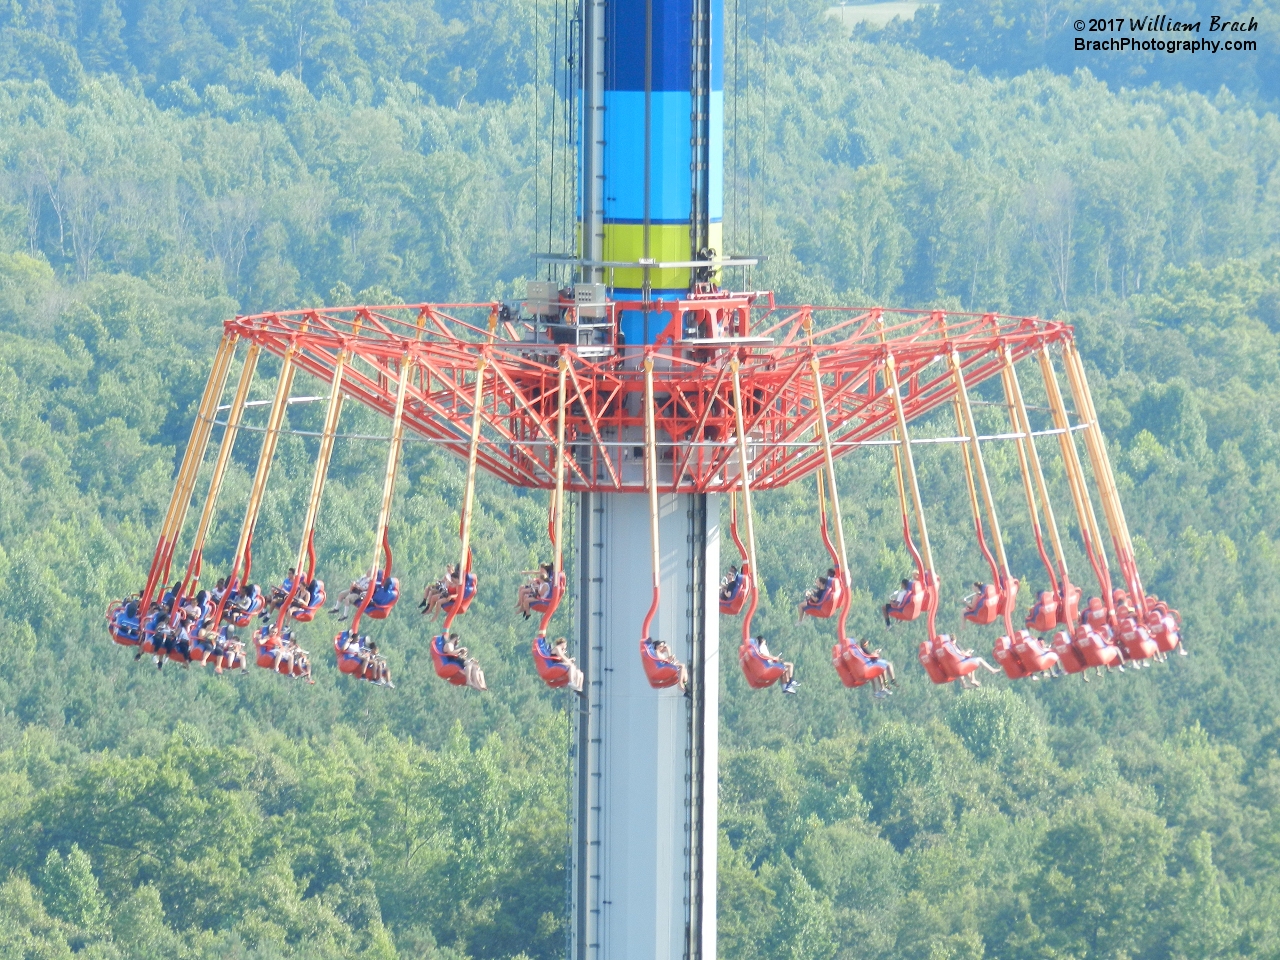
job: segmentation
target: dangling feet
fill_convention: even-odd
[[[784,694],[795,695],[798,691],[798,680],[793,679],[785,683],[781,687],[781,689]]]

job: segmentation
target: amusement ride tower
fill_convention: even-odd
[[[476,684],[441,645],[451,623],[485,587],[468,548],[475,473],[480,468],[515,486],[550,490],[554,576],[531,651],[539,676],[551,687],[571,685],[572,672],[545,647],[548,624],[566,590],[575,592],[576,731],[569,960],[715,960],[719,615],[742,615],[736,656],[752,688],[775,684],[782,670],[751,638],[757,575],[750,495],[818,474],[823,539],[837,573],[810,612],[837,622],[832,662],[847,688],[875,681],[881,668],[844,634],[852,590],[833,461],[871,442],[894,449],[904,537],[917,571],[891,615],[925,625],[918,659],[934,683],[963,682],[974,667],[936,627],[938,585],[911,448],[910,421],[934,410],[954,408],[979,543],[992,577],[965,617],[976,624],[1004,623],[995,654],[1011,679],[1060,663],[1069,672],[1108,665],[1120,654],[1141,660],[1173,648],[1177,631],[1165,607],[1146,596],[1071,328],[1061,323],[984,314],[777,306],[770,292],[725,290],[725,270],[756,262],[723,256],[723,21],[721,0],[581,0],[578,250],[538,257],[554,280],[532,281],[520,302],[318,308],[242,316],[227,322],[137,611],[145,618],[164,589],[219,408],[230,411],[179,595],[190,595],[200,579],[205,538],[260,351],[283,362],[239,544],[228,569],[233,588],[249,583],[254,528],[296,370],[331,384],[331,394],[296,568],[309,564],[310,603],[299,613],[280,612],[306,623],[316,612],[314,525],[344,397],[386,414],[392,424],[387,476],[369,573],[373,583],[355,617],[386,617],[398,597],[387,530],[400,445],[406,431],[468,461],[459,565],[466,591],[446,604],[446,628],[432,643],[437,674],[455,684]],[[1005,558],[979,440],[1016,442],[1030,517],[1048,582],[1025,621],[1046,643],[1012,624],[1018,587]],[[1034,440],[1047,433],[1058,440],[1080,540],[1099,589],[1086,605],[1071,580]],[[719,597],[720,496],[724,492],[744,506],[746,545],[731,525],[744,567],[736,602]],[[967,389],[994,377],[1003,383],[1012,432],[979,438]],[[1014,367],[1035,355],[1053,414],[1053,429],[1033,433]],[[123,604],[109,614],[113,638],[146,647],[158,621],[129,617]],[[1103,532],[1075,443],[1081,432],[1123,590],[1113,589]],[[249,345],[234,400],[218,408],[240,341]],[[566,496],[576,496],[576,543],[563,542]],[[1060,355],[1077,422],[1070,422],[1052,355]],[[365,673],[340,646],[335,640],[343,672]],[[281,658],[259,648],[258,664],[278,670]],[[564,578],[564,547],[572,550],[573,581]]]

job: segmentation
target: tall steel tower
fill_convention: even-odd
[[[719,636],[716,592],[719,574],[718,498],[701,493],[667,493],[660,504],[661,604],[656,632],[691,669],[687,697],[675,688],[653,689],[635,666],[636,627],[649,605],[635,547],[649,539],[649,502],[642,494],[584,492],[578,504],[578,651],[587,680],[578,715],[572,892],[572,960],[713,960],[717,948],[715,915]],[[578,299],[632,301],[616,313],[628,361],[638,365],[642,346],[685,338],[679,305],[714,275],[711,260],[722,251],[723,163],[723,17],[721,0],[583,0],[582,113],[580,156],[582,209]]]

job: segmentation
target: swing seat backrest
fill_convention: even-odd
[[[323,606],[327,598],[323,581],[314,581],[310,599],[306,607],[292,609],[290,615],[296,622],[311,622],[316,614]]]
[[[1086,660],[1081,650],[1066,631],[1056,631],[1051,638],[1051,648],[1059,656],[1059,662],[1069,675],[1083,671],[1089,665]]]
[[[816,618],[825,619],[831,618],[839,609],[843,599],[843,588],[838,577],[829,577],[827,584],[816,603],[806,602],[802,613]]]
[[[1058,625],[1065,626],[1073,624],[1080,619],[1080,606],[1082,598],[1082,590],[1079,586],[1071,585],[1066,592],[1065,597],[1061,598],[1058,605],[1057,620]]]
[[[453,685],[462,686],[466,684],[465,663],[461,658],[445,654],[444,650],[445,638],[443,634],[434,636],[431,642],[431,650],[434,669],[438,676]]]
[[[953,680],[973,673],[978,667],[976,659],[964,656],[949,635],[939,635],[935,644],[935,655],[945,674]]]
[[[739,660],[745,678],[752,689],[761,689],[771,686],[785,675],[785,667],[783,661],[777,658],[765,657],[760,651],[758,645],[752,638],[741,643],[739,650]]]
[[[140,624],[138,619],[127,617],[124,604],[114,604],[107,614],[110,635],[116,643],[127,646],[136,646],[140,641]]]
[[[658,689],[668,688],[678,684],[680,677],[680,668],[678,664],[659,659],[656,654],[654,641],[648,638],[640,640],[640,653],[642,664],[647,680],[651,687]]]
[[[569,665],[555,658],[544,635],[539,635],[534,638],[531,648],[536,672],[545,685],[551,688],[561,688],[568,685],[570,676]]]
[[[1127,617],[1120,623],[1119,638],[1127,658],[1131,660],[1147,659],[1156,656],[1160,649],[1147,630],[1131,617]]]
[[[996,661],[1002,668],[1009,679],[1017,680],[1028,676],[1029,672],[1015,652],[1015,644],[1009,636],[1001,636],[996,639],[993,649],[993,655]]]
[[[1020,630],[1017,634],[1014,651],[1016,657],[1029,674],[1036,673],[1051,669],[1059,660],[1058,655],[1050,649],[1046,649],[1041,641],[1025,630]]]
[[[356,676],[362,676],[364,671],[364,665],[355,653],[344,649],[347,638],[344,633],[340,633],[334,637],[334,650],[336,655],[338,667],[341,673]]]
[[[1107,607],[1100,597],[1090,597],[1082,613],[1083,619],[1095,630],[1099,629],[1107,624],[1109,619]]]
[[[457,598],[458,589],[456,585],[450,587],[449,599],[441,605],[443,610],[447,613],[463,614],[468,610],[476,594],[477,582],[475,573],[467,573],[461,599]]]
[[[1078,626],[1075,641],[1087,665],[1091,667],[1111,667],[1119,664],[1122,658],[1120,648],[1107,640],[1104,635],[1083,622]]]
[[[978,625],[989,625],[995,622],[999,615],[1001,595],[999,590],[992,584],[984,584],[981,590],[966,609],[963,615],[965,620]]]
[[[1041,633],[1046,633],[1052,630],[1058,622],[1059,605],[1055,591],[1040,591],[1025,620],[1026,629]]]
[[[920,643],[918,649],[918,659],[921,665],[925,670],[931,681],[935,684],[945,684],[951,682],[952,678],[947,675],[934,653],[933,646],[930,641],[926,640]]]
[[[243,611],[236,610],[232,616],[232,622],[238,627],[246,627],[250,626],[253,617],[261,611],[265,604],[265,600],[262,594],[258,593],[252,599],[247,609]]]
[[[738,615],[746,604],[750,594],[751,586],[749,577],[744,572],[739,572],[736,578],[729,586],[729,599],[719,599],[719,607],[721,615],[733,616]]]
[[[1160,651],[1167,653],[1176,650],[1180,637],[1175,620],[1167,613],[1161,613],[1154,609],[1148,612],[1147,621],[1148,631]]]
[[[554,590],[548,590],[546,595],[532,601],[529,605],[532,610],[542,613],[548,609],[555,592]],[[562,597],[565,590],[567,581],[565,573],[562,570],[557,579],[558,579],[560,590]]]
[[[389,583],[381,583],[374,591],[364,614],[374,619],[385,619],[398,601],[400,593],[399,580],[395,577],[391,577]]]
[[[918,618],[924,611],[926,594],[924,584],[918,580],[912,580],[906,595],[901,601],[888,603],[888,614],[891,618],[901,621],[912,621]]]
[[[884,674],[886,669],[884,661],[869,656],[856,644],[846,638],[832,646],[832,662],[844,686],[850,688],[858,687]]]

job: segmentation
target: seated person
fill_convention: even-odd
[[[364,653],[362,658],[366,664],[364,676],[378,685],[394,688],[394,684],[391,680],[389,668],[384,657],[379,654],[376,642],[366,637],[362,637]]]
[[[764,636],[758,636],[754,638],[756,647],[762,657],[774,663],[781,663],[784,669],[781,688],[784,694],[793,694],[797,692],[798,682],[794,677],[794,663],[784,661],[779,657],[774,656],[768,649]]]
[[[912,581],[908,579],[901,579],[900,589],[893,594],[890,601],[883,608],[884,620],[886,627],[891,627],[893,622],[891,611],[903,609],[912,594]]]
[[[339,592],[334,606],[328,611],[336,616],[339,621],[347,619],[351,606],[358,607],[363,602],[365,593],[369,588],[370,579],[369,575],[363,575],[352,581],[349,587]]]
[[[470,657],[468,649],[460,644],[460,637],[455,631],[445,636],[442,648],[442,652],[445,657],[453,659],[461,663],[464,671],[463,675],[467,686],[482,692],[488,689],[484,675],[476,659]]]
[[[424,591],[423,598],[419,606],[422,614],[436,616],[442,612],[442,606],[450,597],[450,590],[457,588],[460,582],[457,570],[457,565],[448,565],[444,576],[429,584]]]
[[[290,660],[290,675],[299,678],[305,678],[310,685],[315,683],[312,676],[310,654],[299,646],[295,637],[291,631],[286,631],[284,635],[284,644],[288,649],[288,653]]]
[[[296,575],[296,568],[290,567],[284,581],[278,586],[273,587],[260,614],[260,619],[265,622],[270,619],[272,613],[280,610],[292,589]]]
[[[688,671],[687,666],[676,658],[674,652],[666,641],[658,640],[652,644],[654,660],[679,666],[679,676],[678,685],[681,691],[686,691],[688,680]]]
[[[552,584],[554,577],[554,565],[550,563],[541,563],[536,571],[521,571],[532,578],[521,585],[518,591],[516,609],[523,614],[526,620],[531,616],[533,603],[549,599],[552,592]]]
[[[872,685],[876,699],[882,699],[893,692],[888,689],[888,684],[896,685],[896,675],[893,663],[880,656],[881,649],[872,649],[869,640],[863,639],[856,644],[868,660],[884,665],[885,671],[883,675],[873,678]]]
[[[558,637],[549,647],[552,660],[565,665],[568,670],[569,686],[577,692],[581,693],[583,684],[584,676],[582,672],[576,665],[576,661],[567,655],[567,641],[565,637]]]
[[[719,594],[719,600],[728,602],[734,599],[734,593],[740,573],[737,565],[731,564],[728,574],[721,580]]]
[[[161,670],[170,650],[175,649],[178,628],[170,617],[162,615],[158,622],[153,636],[154,654],[154,660],[157,670]],[[139,659],[140,653],[134,657]]]
[[[398,578],[389,575],[384,576],[379,573],[370,600],[370,606],[385,607],[395,603],[398,598],[399,585]]]

